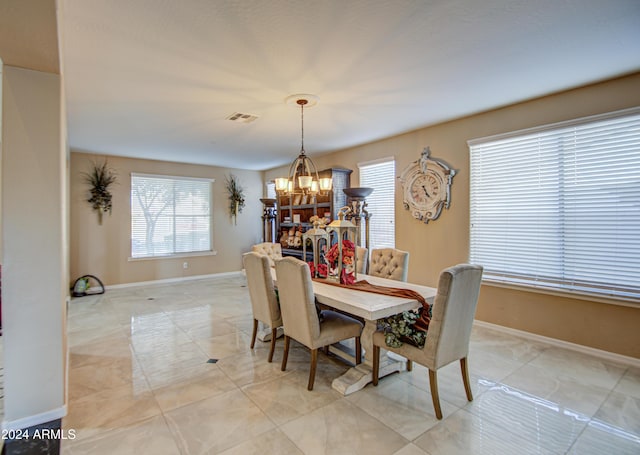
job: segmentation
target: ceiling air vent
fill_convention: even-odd
[[[240,123],[250,123],[257,119],[259,117],[256,115],[237,112],[236,111],[225,119],[235,122]]]

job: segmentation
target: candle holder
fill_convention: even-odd
[[[348,196],[348,209],[345,215],[346,219],[354,223],[357,228],[357,233],[356,244],[367,249],[369,252],[369,240],[370,236],[369,225],[370,214],[367,210],[367,203],[365,199],[368,196],[373,192],[374,188],[360,187],[356,187],[352,188],[346,188],[342,190]],[[362,238],[362,228],[364,225],[364,242]]]
[[[310,267],[312,278],[326,278],[328,275],[328,266],[325,257],[326,252],[328,248],[330,240],[330,236],[326,230],[320,227],[320,222],[316,219],[313,223],[313,228],[309,229],[302,235],[303,251],[303,257],[306,262],[307,258],[307,244],[310,243],[312,247],[313,255],[313,261],[308,263]]]
[[[338,212],[338,220],[334,220],[327,228],[327,232],[330,236],[331,246],[326,254],[326,258],[329,269],[328,278],[337,282],[344,284],[351,284],[355,283],[357,276],[357,257],[355,249],[357,234],[357,226],[344,218],[349,208],[343,206]]]

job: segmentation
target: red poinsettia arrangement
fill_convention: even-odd
[[[326,260],[329,265],[329,274],[335,276],[340,275],[340,282],[343,284],[351,284],[355,283],[355,246],[353,242],[346,239],[342,241],[342,267],[339,267],[338,261],[339,251],[339,244],[335,243],[330,247],[325,256]]]
[[[326,264],[322,263],[319,263],[317,269],[317,276],[322,278],[326,278],[328,274],[328,268]],[[308,263],[312,277],[315,277],[316,275],[315,265],[314,265],[313,261],[309,261]]]

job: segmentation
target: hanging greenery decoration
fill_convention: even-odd
[[[83,173],[86,182],[91,186],[90,190],[91,196],[88,200],[94,210],[98,211],[98,219],[100,226],[102,223],[102,214],[108,211],[110,215],[112,211],[112,195],[108,188],[116,181],[116,174],[114,170],[108,166],[107,159],[101,164],[93,163],[93,169],[88,173]]]
[[[230,215],[236,225],[237,225],[237,217],[238,213],[241,213],[245,205],[244,190],[239,183],[237,177],[231,173],[229,177],[225,177],[226,188],[228,192],[229,202],[229,209]]]
[[[378,320],[378,328],[382,328],[385,334],[385,342],[387,346],[396,348],[402,346],[406,342],[421,349],[425,346],[427,331],[416,329],[415,325],[417,321],[421,319],[424,308],[422,307],[417,310],[406,311],[402,313]],[[432,317],[432,305],[429,305],[428,311],[429,319]]]

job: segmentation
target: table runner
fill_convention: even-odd
[[[421,294],[411,289],[390,287],[377,285],[372,284],[365,280],[358,281],[348,285],[325,279],[313,279],[317,282],[345,288],[352,289],[384,295],[414,299],[420,302],[424,310],[414,326],[416,330],[422,331],[426,332],[430,321],[429,312],[429,305]]]

